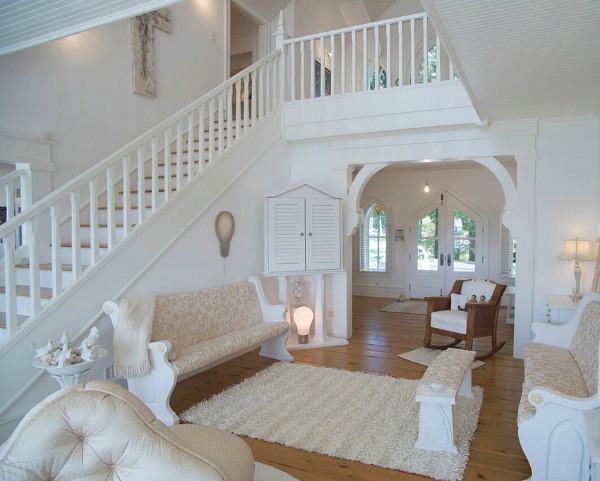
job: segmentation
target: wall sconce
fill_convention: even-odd
[[[296,324],[298,333],[298,344],[307,344],[309,340],[310,329],[313,319],[313,312],[308,306],[302,306],[294,310],[293,319]]]
[[[582,297],[580,290],[581,270],[581,261],[591,261],[595,260],[595,256],[592,254],[589,240],[581,240],[577,237],[574,239],[569,239],[565,240],[563,252],[557,258],[561,260],[574,260],[574,274],[576,286],[574,290],[574,294],[571,297],[578,302]]]
[[[229,255],[230,243],[235,230],[235,223],[233,215],[227,211],[222,211],[217,216],[215,222],[215,229],[217,237],[219,241],[220,253],[222,257],[226,257]]]

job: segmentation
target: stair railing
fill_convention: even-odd
[[[280,106],[283,100],[282,51],[277,50],[228,80],[36,203],[0,226],[0,238],[4,245],[5,266],[4,279],[5,303],[0,308],[6,313],[4,341],[19,331],[17,312],[17,296],[22,294],[17,287],[15,271],[15,249],[22,231],[26,240],[29,269],[29,316],[33,317],[41,311],[43,298],[56,299],[69,287],[62,284],[61,240],[65,234],[69,240],[72,277],[71,286],[83,275],[82,256],[82,244],[90,244],[90,266],[96,265],[101,256],[101,250],[111,250],[137,226],[142,224],[178,191],[243,137],[264,117]],[[41,262],[50,264],[52,288],[48,290],[40,288],[40,266]],[[102,226],[99,216],[104,203],[107,217]],[[99,227],[106,227],[107,233],[105,240],[100,239]],[[82,228],[89,226],[89,239],[83,239]],[[146,207],[145,194],[148,188],[151,201]],[[116,220],[119,210],[123,213],[120,223]],[[68,213],[62,219],[60,211]],[[122,200],[118,206],[119,193]]]
[[[284,42],[284,50],[287,58],[286,87],[286,101],[293,101],[386,88],[397,87],[457,78],[455,71],[433,28],[429,26],[427,14],[423,13],[297,38],[289,39]]]

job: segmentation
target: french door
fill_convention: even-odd
[[[409,269],[409,295],[414,298],[429,296],[446,295],[450,290],[455,280],[460,278],[483,277],[484,263],[483,254],[484,236],[483,219],[481,215],[448,192],[444,192],[419,212],[409,227],[410,236]]]

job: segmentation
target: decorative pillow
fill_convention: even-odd
[[[179,344],[175,341],[171,339],[168,339],[172,346],[171,350],[168,354],[168,360],[171,361],[175,361],[179,356]]]
[[[465,304],[467,303],[469,299],[467,295],[463,294],[458,294],[452,293],[451,296],[451,309],[454,310],[458,310],[459,308],[463,310],[465,309]]]

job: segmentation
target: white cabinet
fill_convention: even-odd
[[[267,246],[265,271],[269,273],[341,270],[341,212],[340,199],[327,197],[315,198],[270,197],[266,199],[267,205],[266,221],[267,225]]]

